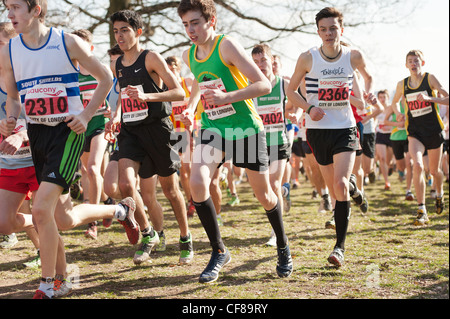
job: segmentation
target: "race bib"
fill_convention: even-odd
[[[204,94],[207,90],[211,90],[218,89],[224,92],[227,92],[224,85],[222,79],[218,79],[199,83],[199,87],[201,92],[201,99],[204,109],[204,111],[207,115],[210,120],[215,120],[230,116],[235,114],[236,112],[232,104],[222,105],[210,105],[205,101]]]
[[[324,109],[328,109],[341,110],[350,107],[350,103],[349,99],[350,95],[350,89],[348,81],[348,78],[328,78],[326,79],[319,79],[318,98],[319,102],[318,107]]]
[[[269,105],[267,106],[258,106],[257,110],[263,122],[266,132],[276,132],[284,130],[284,123],[282,105]]]
[[[429,96],[427,91],[423,91],[421,92],[411,93],[406,95],[406,99],[408,107],[412,115],[412,117],[419,117],[428,114],[432,112],[432,107],[433,103],[423,101],[421,102],[417,100],[418,95],[421,93],[426,96]]]
[[[147,103],[138,101],[130,98],[125,92],[125,88],[121,88],[122,118],[124,123],[140,121],[145,119],[148,115],[148,107]],[[136,86],[140,91],[144,92],[141,84]]]
[[[6,159],[20,159],[27,158],[31,157],[31,151],[30,147],[29,142],[24,142],[20,148],[13,155],[5,154],[1,152],[0,153],[0,157]],[[15,134],[21,131],[26,130],[26,120],[24,119],[18,119],[16,125],[15,129],[14,129],[12,134]],[[4,139],[3,135],[0,134],[0,144]]]
[[[186,98],[182,101],[175,101],[171,102],[172,104],[172,111],[173,117],[175,122],[180,122],[181,120],[181,116],[182,112],[186,110],[188,104],[189,98]]]
[[[62,84],[56,83],[51,83],[47,84],[41,84],[27,90],[25,97],[25,111],[28,118],[35,123],[51,126],[55,126],[64,121],[67,115],[69,115],[68,100],[66,89]]]
[[[85,109],[90,102],[91,101],[94,94],[95,90],[87,90],[82,92],[81,93],[83,106]],[[104,114],[107,110],[107,105],[105,100],[99,107],[96,111],[94,115],[95,116]]]

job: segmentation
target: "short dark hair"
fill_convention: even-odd
[[[345,26],[343,24],[344,17],[342,13],[337,9],[333,7],[326,7],[324,8],[316,14],[316,18],[315,19],[317,27],[319,27],[319,21],[325,18],[330,18],[330,17],[334,18],[338,18],[338,21],[341,27]]]
[[[181,0],[177,10],[180,17],[189,11],[199,11],[205,19],[206,21],[210,21],[213,16],[217,17],[215,4],[213,0]]]
[[[132,29],[136,31],[143,28],[143,21],[141,16],[136,11],[128,10],[122,10],[111,14],[110,19],[113,25],[116,21],[120,21],[128,23],[131,27]]]
[[[269,45],[264,43],[262,44],[258,44],[254,46],[252,50],[251,55],[262,54],[266,54],[270,57],[272,57],[271,49]]]

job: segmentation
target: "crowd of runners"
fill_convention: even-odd
[[[169,202],[179,227],[180,265],[194,262],[194,239],[189,229],[189,218],[195,215],[200,219],[212,249],[210,261],[198,278],[202,284],[216,281],[222,268],[231,261],[233,248],[226,245],[221,236],[221,206],[226,201],[229,206],[240,205],[237,183],[249,183],[255,198],[265,210],[272,232],[267,245],[277,247],[275,272],[280,277],[290,277],[294,268],[282,215],[296,205],[290,199],[291,188],[310,187],[320,200],[318,211],[331,213],[325,228],[335,229],[336,240],[327,261],[339,268],[344,262],[345,242],[352,207],[367,213],[373,200],[365,195],[364,186],[383,178],[385,190],[390,190],[390,179],[399,178],[404,184],[405,200],[417,202],[415,225],[426,225],[429,221],[425,198],[430,195],[436,201],[430,212],[440,214],[445,210],[443,185],[448,179],[448,94],[435,76],[425,71],[425,58],[421,51],[405,49],[405,66],[409,76],[398,82],[392,98],[387,88],[374,92],[372,76],[361,52],[342,41],[344,18],[338,9],[327,7],[316,14],[317,31],[323,45],[301,52],[292,74],[280,75],[281,61],[267,44],[255,44],[249,55],[233,37],[216,33],[217,15],[213,0],[182,0],[178,7],[180,21],[193,45],[180,56],[162,57],[159,53],[144,49],[139,40],[145,26],[139,14],[130,10],[117,11],[109,17],[117,44],[108,51],[112,63],[107,67],[94,58],[93,34],[83,29],[69,33],[45,25],[47,0],[3,0],[10,21],[0,23],[0,203],[0,247],[7,250],[17,243],[16,233],[25,232],[36,248],[37,254],[26,266],[40,267],[41,279],[33,299],[61,298],[72,292],[72,285],[68,277],[63,238],[65,231],[84,225],[86,237],[96,239],[98,222],[107,228],[116,220],[121,224],[131,245],[138,245],[132,262],[137,265],[149,261],[152,250],[165,251],[164,214],[156,192],[161,191]],[[299,174],[305,175],[311,185],[299,185]],[[182,77],[183,64],[189,68],[190,76]],[[428,183],[431,193],[425,192]]]

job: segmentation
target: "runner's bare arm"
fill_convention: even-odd
[[[351,61],[353,69],[358,70],[361,74],[364,80],[365,86],[365,92],[369,94],[372,90],[373,83],[373,79],[371,75],[368,70],[365,60],[361,52],[357,50],[352,50],[351,55]]]
[[[0,63],[2,71],[2,77],[4,81],[6,88],[7,93],[6,108],[6,118],[0,121],[0,134],[5,136],[9,136],[15,128],[17,119],[19,117],[21,110],[21,106],[19,94],[13,72],[9,52],[9,46],[5,45],[0,52]]]
[[[220,105],[229,104],[254,98],[260,96],[268,94],[271,92],[271,84],[251,59],[246,53],[242,46],[230,37],[225,37],[220,46],[220,51],[225,63],[232,67],[235,67],[249,80],[250,84],[242,89],[226,93],[219,90],[208,90],[204,95],[207,103],[213,105]]]

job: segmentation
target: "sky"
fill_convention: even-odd
[[[387,89],[392,93],[395,89],[397,83],[409,75],[409,71],[405,68],[406,54],[412,49],[419,49],[424,53],[425,59],[424,70],[435,75],[446,91],[450,92],[449,81],[449,0],[428,0],[422,1],[411,16],[395,25],[379,24],[349,29],[344,29],[344,38],[352,39],[352,44],[362,51],[374,79],[373,92],[383,89]],[[289,56],[283,59],[283,75],[292,75],[299,54],[314,46],[321,45],[319,36],[310,38],[309,42],[302,41],[307,47],[299,48],[297,41],[287,41],[283,47],[283,51]]]

